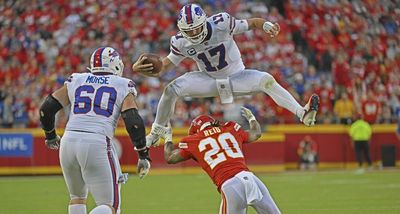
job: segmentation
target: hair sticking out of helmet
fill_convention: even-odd
[[[194,44],[200,44],[205,38],[208,32],[206,24],[207,24],[207,16],[199,5],[195,4],[188,4],[183,6],[180,12],[177,24],[180,31],[184,37]]]
[[[97,49],[96,49],[91,56],[90,61],[90,68],[87,69],[91,71],[91,73],[111,73],[115,75],[122,76],[124,65],[120,56],[117,51],[113,48],[109,47],[101,47]]]
[[[210,116],[206,115],[201,115],[192,120],[189,130],[189,135],[192,135],[197,133],[198,132],[203,130],[207,127],[212,125],[215,121],[215,119]]]

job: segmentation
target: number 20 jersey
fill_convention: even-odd
[[[240,51],[233,38],[234,34],[242,33],[248,30],[248,24],[246,20],[237,20],[227,13],[219,13],[207,18],[207,22],[206,24],[208,32],[202,43],[195,45],[183,37],[181,33],[171,37],[170,46],[170,52],[167,57],[173,64],[177,65],[185,58],[190,58],[196,61],[198,67],[201,71],[206,72],[211,76],[215,78],[223,78],[228,76],[245,68],[241,56]]]
[[[242,151],[242,145],[248,141],[248,133],[243,130],[240,125],[232,121],[231,120],[218,128],[207,128],[201,131],[196,134],[185,137],[179,142],[180,155],[185,158],[191,158],[198,162],[198,163],[210,177],[218,188],[219,191],[222,184],[227,180],[231,178],[241,171],[248,171]]]
[[[137,95],[134,82],[126,78],[114,75],[95,75],[91,73],[74,73],[63,83],[67,86],[69,101],[70,99],[71,107],[68,122],[66,126],[66,131],[78,131],[102,134],[111,138],[114,134],[120,114],[123,101],[130,92],[135,96]]]

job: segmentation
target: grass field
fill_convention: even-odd
[[[274,198],[283,213],[299,214],[304,213],[342,213],[354,214],[379,213],[400,213],[400,171],[385,170],[368,172],[363,174],[355,174],[351,171],[307,172],[296,172],[269,174],[257,174],[267,186]],[[197,174],[193,175],[151,175],[140,181],[136,176],[131,176],[127,184],[122,187],[122,213],[137,214],[170,214],[181,213],[200,214],[217,213],[220,201],[218,193],[208,177],[204,174]],[[32,176],[30,177],[0,177],[0,214],[63,214],[67,213],[68,194],[62,176]],[[88,205],[88,211],[94,207],[94,202],[90,197]],[[248,213],[255,213],[251,207]]]

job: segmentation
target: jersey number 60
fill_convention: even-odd
[[[208,144],[212,148],[204,154],[204,159],[212,169],[220,163],[227,160],[227,156],[231,158],[242,158],[244,157],[242,152],[237,141],[231,133],[227,132],[219,135],[217,140],[211,137],[201,140],[198,146],[200,152],[206,150]],[[229,140],[232,144],[231,147],[228,143]]]
[[[98,115],[102,115],[108,117],[112,115],[117,95],[117,91],[114,88],[105,86],[100,87],[95,91],[94,87],[90,85],[82,85],[76,89],[75,94],[75,99],[73,111],[76,114],[85,114],[89,112],[92,108],[92,99],[87,96],[82,96],[82,92],[86,92],[87,94],[91,94],[95,93],[93,105],[93,111]],[[104,94],[108,94],[108,100],[102,100]],[[106,101],[106,108],[102,108],[103,101]]]

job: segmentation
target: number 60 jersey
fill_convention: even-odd
[[[190,58],[196,61],[198,67],[201,71],[206,72],[211,76],[215,78],[221,78],[226,77],[245,68],[241,56],[240,52],[233,38],[234,34],[242,33],[248,30],[248,24],[246,20],[237,20],[227,13],[219,13],[207,18],[207,34],[202,43],[195,45],[181,35],[181,33],[171,37],[170,46],[170,52],[167,57],[173,64],[177,65],[186,57]]]
[[[69,120],[66,126],[66,131],[76,131],[96,133],[104,135],[112,138],[120,115],[122,104],[126,96],[131,92],[135,97],[137,93],[134,82],[126,78],[114,75],[98,75],[90,73],[74,73],[64,83],[67,87],[68,95],[71,105]]]
[[[240,125],[232,121],[230,121],[219,127],[213,127],[211,126],[195,134],[183,138],[178,145],[180,149],[180,155],[186,159],[191,158],[198,162],[203,169],[210,177],[218,188],[220,190],[221,185],[227,180],[231,178],[241,171],[249,171],[246,165],[242,149],[242,145],[248,141],[248,133],[243,130]]]

